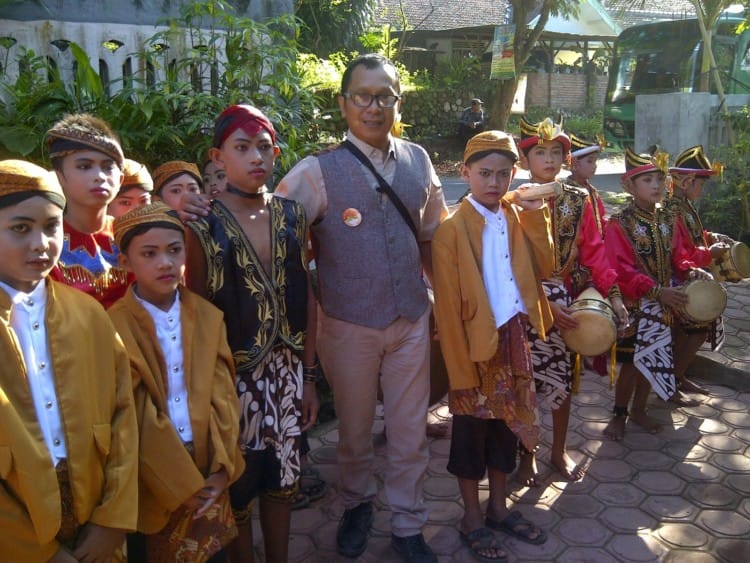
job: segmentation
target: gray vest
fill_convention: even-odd
[[[340,148],[318,154],[327,196],[327,210],[323,219],[311,227],[316,253],[321,307],[328,316],[375,329],[385,328],[400,316],[414,322],[424,313],[428,304],[427,292],[422,277],[420,253],[414,235],[394,205],[371,187],[375,182],[374,178],[347,149]],[[424,150],[416,145],[395,140],[396,168],[392,188],[399,195],[419,230],[430,187],[430,173],[429,160]],[[343,216],[346,209],[356,209],[361,216],[361,223],[353,227],[344,223]]]

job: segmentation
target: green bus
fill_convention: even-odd
[[[651,94],[699,91],[700,74],[703,46],[697,19],[685,19],[642,24],[628,28],[619,35],[615,43],[604,107],[604,131],[607,142],[618,147],[632,146],[635,135],[635,96],[641,94]],[[750,93],[750,29],[737,34],[738,26],[745,20],[740,17],[721,16],[713,30],[713,52],[726,95]],[[716,94],[715,87],[711,81],[711,92]]]

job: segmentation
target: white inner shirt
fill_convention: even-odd
[[[187,387],[185,381],[181,332],[180,307],[179,293],[175,293],[175,299],[169,310],[165,312],[139,297],[136,286],[135,296],[138,301],[150,315],[154,322],[159,343],[164,357],[167,374],[167,407],[169,417],[184,444],[193,440],[189,408]]]
[[[467,199],[485,220],[485,226],[482,232],[482,275],[491,308],[498,328],[505,324],[518,313],[527,313],[512,269],[509,247],[509,237],[506,219],[501,205],[495,213],[476,202],[470,194]]]
[[[42,279],[31,293],[21,292],[2,282],[0,286],[7,292],[12,301],[10,320],[10,326],[17,339],[25,363],[26,375],[37,417],[46,446],[49,450],[54,466],[67,457],[66,445],[63,425],[55,385],[54,374],[47,337],[45,317],[47,296],[46,283]]]

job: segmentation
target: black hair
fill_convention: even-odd
[[[395,89],[400,95],[400,76],[393,62],[385,56],[375,53],[368,53],[355,57],[347,66],[342,77],[341,90],[341,94],[346,94],[351,80],[351,75],[356,67],[362,65],[368,69],[373,69],[381,67],[390,66],[394,69],[395,77]]]

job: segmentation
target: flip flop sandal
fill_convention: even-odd
[[[302,476],[300,480],[300,492],[307,496],[309,502],[319,500],[325,496],[327,488],[327,484],[323,479],[310,476]]]
[[[530,544],[537,545],[542,544],[547,541],[547,536],[546,532],[542,530],[531,522],[523,517],[520,511],[513,511],[504,519],[500,521],[487,517],[485,521],[486,526],[491,529],[501,531],[515,538]],[[533,536],[535,532],[539,535]]]
[[[307,507],[310,503],[310,498],[300,489],[295,497],[292,502],[291,507],[292,510],[299,510]]]
[[[499,543],[497,539],[491,531],[484,527],[475,530],[467,534],[459,531],[462,541],[468,548],[475,559],[484,563],[504,563],[508,561],[508,555]],[[500,557],[490,557],[481,553],[485,552],[493,550],[504,554]]]

